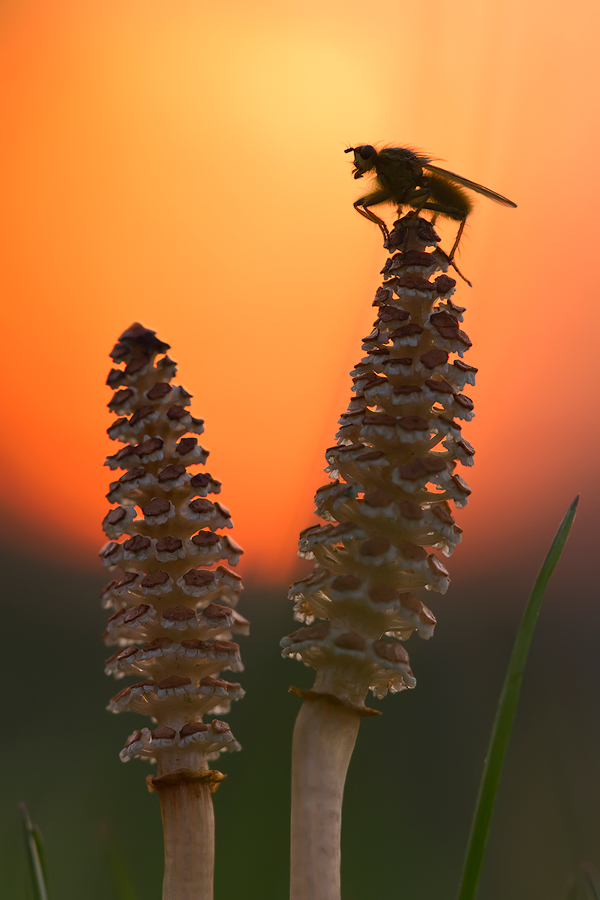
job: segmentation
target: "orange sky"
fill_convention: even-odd
[[[190,0],[55,0],[51,3],[15,0],[0,19],[3,211],[1,236],[5,379],[1,446],[3,529],[7,541],[22,544],[34,534],[37,553],[56,548],[77,565],[95,567],[109,473],[101,464],[112,448],[106,436],[108,352],[121,331],[138,319],[171,344],[181,383],[194,394],[193,413],[207,421],[203,442],[211,451],[209,470],[224,483],[222,500],[232,511],[235,539],[247,549],[242,572],[269,583],[290,577],[299,529],[311,523],[313,490],[325,480],[323,452],[334,440],[335,424],[349,397],[349,371],[374,318],[371,301],[385,257],[377,231],[351,209],[357,192],[344,146],[380,141],[424,149],[456,171],[506,195],[520,204],[515,212],[481,199],[464,235],[460,263],[475,287],[460,286],[456,301],[469,307],[465,327],[475,344],[466,361],[480,367],[475,419],[464,432],[477,449],[477,466],[467,474],[474,498],[457,520],[466,529],[461,555],[477,566],[487,564],[499,537],[504,548],[518,555],[537,523],[557,521],[577,490],[585,488],[584,505],[598,498],[590,477],[597,454],[597,394],[592,385],[598,339],[595,215],[600,181],[597,54],[600,8],[591,0],[540,4],[383,0],[374,14],[356,0],[209,4]]]

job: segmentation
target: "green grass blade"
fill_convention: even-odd
[[[25,803],[19,803],[19,809],[23,822],[25,838],[30,872],[34,891],[35,900],[48,900],[46,869],[41,834],[38,828],[32,824],[27,808]]]
[[[546,587],[561,554],[572,524],[579,499],[578,495],[569,508],[559,527],[530,595],[516,638],[500,698],[481,781],[467,851],[458,898],[462,900],[474,900],[480,875],[488,832],[499,781],[516,710],[525,666],[536,622]]]

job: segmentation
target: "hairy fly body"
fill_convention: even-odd
[[[418,214],[424,210],[434,212],[434,218],[442,216],[460,223],[454,244],[448,258],[453,265],[453,259],[460,242],[467,218],[473,208],[473,203],[464,188],[483,195],[499,203],[513,208],[517,205],[505,197],[475,182],[432,164],[428,157],[414,152],[407,148],[386,147],[378,151],[372,144],[346,148],[345,153],[354,152],[354,175],[355,180],[372,171],[375,176],[374,190],[355,201],[354,206],[358,213],[378,225],[386,240],[389,234],[386,223],[370,208],[385,203],[390,203],[400,208],[409,206]]]

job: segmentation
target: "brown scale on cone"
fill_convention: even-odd
[[[229,512],[215,497],[222,484],[197,466],[204,466],[209,453],[198,442],[204,423],[189,413],[190,395],[180,386],[172,383],[177,366],[166,354],[170,347],[158,339],[155,333],[136,323],[121,335],[110,356],[120,368],[111,370],[107,383],[116,391],[108,406],[118,417],[108,429],[109,436],[125,445],[105,461],[117,477],[106,496],[114,505],[102,523],[109,541],[99,554],[106,568],[115,574],[102,593],[103,606],[111,611],[104,637],[107,645],[118,648],[106,661],[106,672],[118,678],[132,675],[134,680],[113,697],[108,708],[114,712],[128,711],[153,717],[150,727],[134,730],[120,754],[124,762],[135,756],[157,760],[159,776],[184,770],[198,772],[223,751],[240,749],[227,724],[217,718],[203,723],[204,715],[219,716],[228,713],[231,701],[243,697],[241,685],[220,678],[222,670],[237,672],[243,669],[235,636],[248,633],[248,621],[234,610],[242,587],[240,579],[229,567],[236,565],[243,550],[220,530],[232,527]]]
[[[473,384],[476,369],[461,360],[471,343],[460,327],[464,310],[450,300],[457,282],[446,274],[449,260],[437,246],[439,239],[431,223],[410,214],[397,221],[385,245],[392,255],[381,272],[384,278],[373,303],[378,313],[372,332],[363,340],[364,355],[352,372],[354,396],[340,419],[336,445],[326,451],[330,481],[316,492],[316,512],[326,523],[309,527],[300,534],[299,556],[315,562],[311,573],[290,587],[297,621],[307,625],[282,640],[283,653],[317,669],[312,695],[333,695],[345,705],[361,711],[369,688],[377,697],[416,685],[407,654],[402,644],[415,631],[425,640],[433,635],[435,616],[412,591],[447,591],[449,574],[434,551],[450,556],[462,536],[450,509],[466,505],[470,489],[454,468],[473,464],[473,448],[461,437],[461,422],[472,419],[472,401],[462,393],[466,385]]]

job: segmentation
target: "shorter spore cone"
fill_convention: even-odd
[[[202,421],[189,413],[191,394],[172,382],[177,366],[166,354],[170,346],[159,340],[155,333],[136,322],[121,335],[110,356],[120,368],[112,368],[107,383],[116,391],[108,406],[118,416],[108,430],[109,436],[125,445],[105,462],[113,470],[125,471],[110,487],[107,497],[114,505],[102,523],[109,540],[100,553],[105,566],[116,573],[101,595],[104,607],[112,611],[104,637],[107,644],[120,648],[106,661],[106,671],[117,678],[134,675],[137,679],[114,696],[108,708],[114,712],[129,711],[153,717],[156,724],[133,731],[120,754],[124,762],[135,756],[157,760],[159,779],[175,772],[199,773],[223,751],[240,749],[227,724],[218,717],[204,723],[205,715],[217,717],[228,713],[231,701],[244,695],[240,684],[220,678],[222,670],[242,671],[239,646],[231,637],[248,633],[249,622],[235,610],[242,586],[240,577],[228,567],[236,565],[243,550],[221,530],[231,528],[230,511],[214,498],[222,484],[202,468],[209,454],[197,441],[204,429]]]

